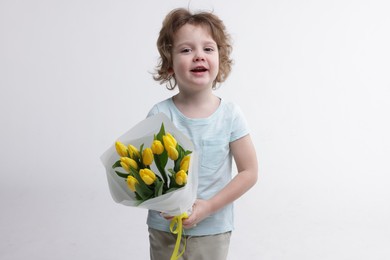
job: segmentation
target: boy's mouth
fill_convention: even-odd
[[[196,67],[192,69],[191,68],[191,72],[204,72],[208,70],[206,67],[202,66],[198,66]]]

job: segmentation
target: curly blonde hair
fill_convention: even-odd
[[[216,78],[213,83],[212,88],[216,89],[216,84],[225,81],[231,71],[232,63],[230,56],[232,49],[229,35],[226,31],[225,25],[223,23],[217,16],[209,12],[201,12],[193,14],[184,8],[173,9],[165,18],[157,41],[157,46],[160,56],[159,63],[156,68],[156,72],[153,78],[161,84],[168,83],[166,88],[173,90],[177,84],[175,77],[172,73],[173,62],[172,59],[172,51],[174,35],[183,25],[187,24],[204,26],[208,26],[212,37],[218,46],[219,60],[219,71]],[[171,81],[171,80],[173,80],[173,85]]]

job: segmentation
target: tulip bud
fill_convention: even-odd
[[[128,150],[131,158],[134,159],[139,158],[140,156],[139,150],[135,147],[133,145],[129,144],[128,146]]]
[[[127,184],[130,190],[132,190],[134,193],[136,190],[135,185],[139,183],[138,182],[137,179],[132,176],[129,175],[126,180],[127,182]]]
[[[120,162],[121,167],[124,169],[125,169],[126,172],[130,172],[130,169],[128,165],[122,162]]]
[[[177,142],[175,138],[169,133],[167,133],[167,134],[163,136],[163,140],[165,148],[167,149],[167,146],[174,146],[172,147],[176,148]]]
[[[175,180],[178,185],[183,185],[187,183],[187,174],[182,170],[181,170],[177,172],[175,176]]]
[[[163,136],[163,140],[164,146],[168,153],[168,157],[173,160],[177,160],[178,156],[178,152],[176,149],[177,142],[176,141],[173,137],[173,136],[168,133],[168,134]]]
[[[128,172],[130,172],[131,167],[135,169],[136,170],[138,169],[138,165],[136,161],[130,158],[126,157],[121,157],[120,160],[121,162],[120,163],[122,167],[123,168]]]
[[[177,160],[179,155],[177,150],[172,146],[170,146],[167,148],[168,156],[169,158],[173,160]]]
[[[155,176],[154,172],[149,169],[145,168],[140,170],[139,173],[142,179],[145,183],[145,184],[149,185],[153,184],[156,179],[156,174]]]
[[[164,148],[162,144],[159,140],[154,140],[151,147],[153,153],[159,155],[163,153],[164,152]]]
[[[151,148],[145,148],[142,153],[142,160],[144,165],[151,165],[153,161],[154,158],[153,153]]]
[[[184,157],[180,163],[180,170],[184,170],[182,171],[187,172],[189,167],[190,160],[190,156],[188,155]]]
[[[115,143],[115,147],[117,152],[119,156],[123,157],[127,157],[128,155],[128,148],[122,143],[118,141]]]

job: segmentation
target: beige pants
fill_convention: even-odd
[[[181,259],[186,260],[226,260],[228,252],[230,240],[231,232],[226,233],[206,236],[186,236],[186,249]],[[169,233],[149,228],[150,254],[151,260],[170,260],[176,241],[176,235]],[[184,241],[184,235],[183,237],[180,250],[182,249]]]

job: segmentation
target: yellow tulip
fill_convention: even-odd
[[[132,159],[139,158],[140,156],[139,150],[134,146],[130,144],[128,145],[128,149],[130,156]]]
[[[189,167],[190,160],[190,156],[188,155],[184,157],[180,163],[180,170],[184,170],[182,171],[187,172]]]
[[[175,180],[178,185],[185,185],[183,184],[187,183],[187,173],[186,175],[185,171],[181,170],[177,172],[175,176]]]
[[[149,169],[145,168],[140,170],[139,173],[142,179],[145,183],[145,184],[149,185],[153,184],[156,179],[156,174],[155,176],[154,172]]]
[[[128,148],[122,143],[118,141],[115,143],[115,147],[117,152],[119,156],[123,157],[127,157],[128,155]]]
[[[151,165],[153,161],[154,158],[153,153],[151,148],[145,148],[142,153],[142,160],[144,165]]]
[[[129,175],[126,180],[127,182],[127,184],[130,190],[132,190],[134,193],[136,190],[135,185],[139,183],[138,182],[136,178],[132,176]]]
[[[120,163],[122,167],[123,168],[128,172],[130,172],[131,167],[137,170],[138,169],[138,165],[136,161],[130,158],[126,157],[121,157],[120,160],[121,162]]]
[[[177,160],[179,155],[177,150],[172,146],[170,146],[167,148],[168,156],[169,158],[173,160]]]
[[[164,147],[160,141],[158,140],[154,140],[151,147],[153,153],[159,155],[163,153],[164,151]]]
[[[167,134],[163,136],[163,140],[164,146],[168,153],[168,157],[173,160],[177,160],[178,156],[178,151],[176,150],[177,142],[173,136],[171,134],[167,133]]]
[[[167,133],[167,134],[163,136],[163,140],[165,148],[167,149],[167,146],[172,146],[176,148],[177,142],[175,138],[169,133]]]

